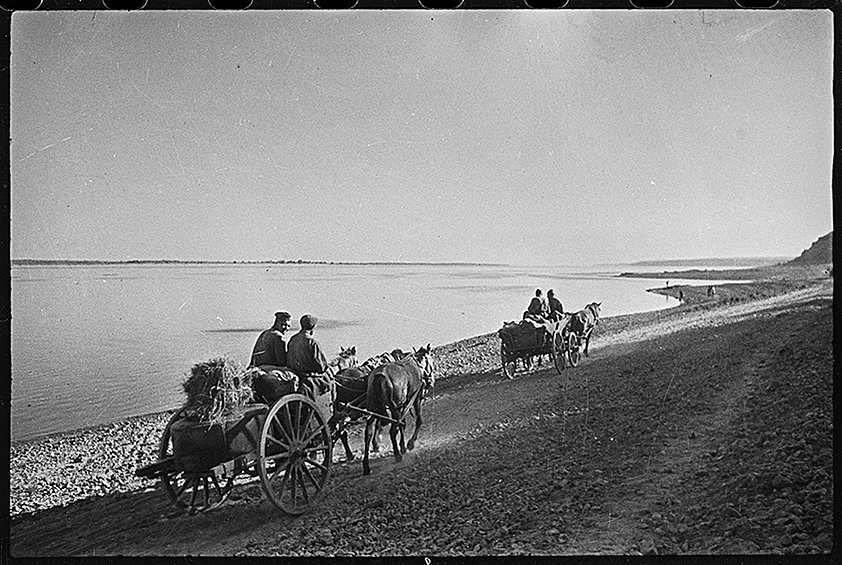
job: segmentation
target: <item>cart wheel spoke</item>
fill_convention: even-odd
[[[310,466],[314,467],[316,469],[311,469],[308,465],[304,464],[303,469],[308,479],[314,488],[318,490],[319,486],[319,483],[317,479],[313,474],[313,471],[326,471],[325,467],[317,462],[307,459],[303,460],[311,465]]]
[[[298,470],[298,481],[299,485],[305,504],[308,504],[310,499],[304,479],[304,472],[307,469],[302,466]],[[310,477],[312,481],[312,476],[310,476]],[[313,481],[315,485],[315,480],[313,480]],[[316,489],[318,486],[316,483]]]
[[[310,426],[313,420],[314,415],[314,411],[307,408],[306,411],[307,413],[306,422],[302,424],[299,430],[300,435],[299,440],[305,445],[309,443],[312,439],[312,437],[305,439],[301,439],[305,434],[309,433],[311,429]],[[320,429],[317,433],[316,434],[320,433]]]
[[[321,463],[308,457],[307,457],[303,459],[303,460],[324,472],[325,472],[329,471],[327,467]]]
[[[270,435],[267,435],[267,440],[285,449],[285,450],[289,450],[290,448],[290,444],[284,443],[276,438]]]
[[[292,463],[287,462],[285,465],[279,464],[275,469],[269,479],[270,483],[276,480],[281,471],[285,471],[288,475]],[[284,481],[287,479],[285,477]]]
[[[202,477],[202,481],[204,498],[204,505],[206,508],[210,506],[210,491],[208,479],[207,477]]]
[[[302,409],[303,403],[296,403],[296,419],[294,420],[295,424],[291,430],[293,434],[294,441],[299,442],[301,438],[302,428]]]
[[[292,465],[285,465],[287,466],[280,467],[273,473],[272,477],[272,481],[276,480],[280,472],[280,471],[284,471],[284,475],[281,481],[280,489],[279,489],[281,493],[285,492],[292,472]]]
[[[322,429],[317,429],[311,433],[311,434],[301,441],[302,445],[308,446],[317,438],[322,434]]]
[[[327,448],[323,445],[319,445],[317,446],[309,447],[302,450],[302,454],[306,457],[314,453],[324,452]]]
[[[291,425],[292,420],[292,416],[287,405],[284,405],[284,411],[287,417],[286,422],[282,420],[278,420],[276,424],[286,438],[287,439],[287,443],[291,445],[294,441],[293,437],[290,434],[290,430],[288,430],[286,426]]]
[[[222,489],[219,484],[215,475],[211,475],[211,479],[213,483],[215,491],[220,498],[224,495]]]
[[[292,505],[295,506],[297,498],[298,472],[297,466],[293,465],[291,469],[291,477],[289,483],[292,502]]]
[[[193,480],[191,481],[192,489],[189,506],[191,513],[195,512],[195,504],[198,492],[198,487],[199,481],[198,477],[193,477]]]

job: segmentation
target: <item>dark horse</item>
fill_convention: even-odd
[[[265,365],[254,368],[257,372],[252,381],[252,388],[257,399],[271,405],[281,397],[299,390],[299,378],[290,368]],[[356,346],[348,348],[341,348],[338,356],[329,362],[326,374],[332,377],[342,370],[356,365]]]
[[[601,302],[592,302],[583,309],[574,314],[568,324],[570,330],[579,336],[585,338],[585,343],[584,352],[585,356],[589,356],[588,349],[591,334],[595,326],[598,325]]]
[[[421,405],[425,388],[433,385],[434,381],[432,357],[430,353],[431,349],[429,344],[398,361],[380,366],[373,370],[368,379],[366,404],[369,411],[392,419],[390,431],[395,460],[401,462],[403,453],[414,448],[422,422]],[[368,416],[365,429],[365,447],[363,463],[363,475],[370,475],[369,448],[376,422],[381,420],[380,416]],[[414,432],[408,444],[404,445],[404,431],[407,415],[411,409],[415,410],[416,418]],[[398,444],[397,433],[400,433],[400,450]]]
[[[356,457],[351,449],[348,440],[347,423],[360,421],[364,414],[352,408],[366,409],[366,401],[368,376],[377,367],[384,364],[398,361],[407,355],[400,350],[396,349],[370,358],[358,366],[346,368],[335,375],[336,393],[331,428],[338,430],[338,434],[346,453],[346,460],[352,460]],[[379,450],[379,429],[377,429],[373,441],[375,451]]]

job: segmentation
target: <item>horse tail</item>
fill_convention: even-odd
[[[366,404],[369,411],[379,415],[389,416],[385,413],[389,408],[390,404],[391,390],[391,383],[384,373],[376,370],[369,375],[368,380]]]

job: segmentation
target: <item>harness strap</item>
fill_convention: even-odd
[[[401,412],[400,423],[398,424],[402,427],[406,426],[404,419],[407,415],[411,409],[417,396],[422,392],[426,385],[422,381],[422,386],[417,389],[410,399],[405,405],[403,410]]]
[[[342,384],[339,380],[335,379],[334,379],[338,387],[341,388],[348,390],[356,390],[355,388]],[[363,383],[366,381],[362,381]]]

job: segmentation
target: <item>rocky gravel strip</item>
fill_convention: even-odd
[[[120,492],[127,492],[151,486],[150,482],[135,476],[136,468],[154,461],[157,457],[158,443],[171,414],[167,412],[129,419],[109,425],[63,434],[53,435],[32,441],[12,443],[10,451],[10,516],[42,510],[56,506],[64,506],[78,500]]]

